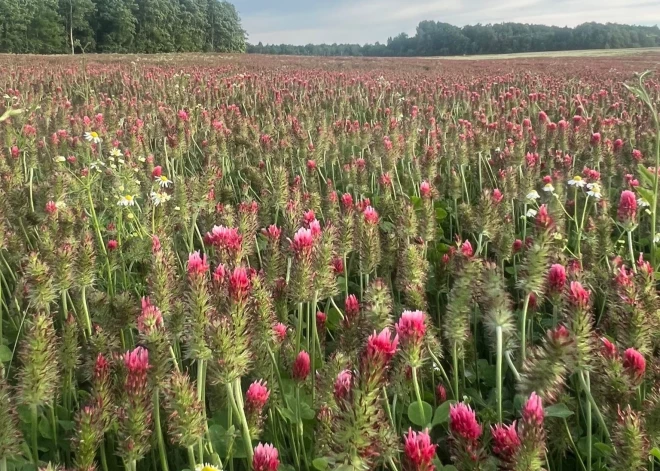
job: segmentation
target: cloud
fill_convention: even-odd
[[[466,24],[512,22],[536,23],[560,26],[571,26],[590,21],[653,25],[660,24],[660,9],[658,0],[548,0],[423,0],[403,2],[399,0],[332,0],[328,1],[308,0],[233,0],[242,17],[244,28],[248,31],[250,42],[301,44],[314,43],[346,43],[385,42],[388,38],[403,32],[414,34],[417,24],[423,20],[441,21],[461,26]]]

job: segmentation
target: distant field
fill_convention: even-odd
[[[616,49],[575,50],[571,51],[558,51],[538,52],[503,54],[493,54],[462,56],[442,56],[430,57],[427,59],[473,60],[509,59],[530,58],[543,58],[566,57],[603,57],[622,56],[634,54],[636,55],[640,54],[653,53],[660,55],[660,48],[655,47],[653,48],[638,48]]]

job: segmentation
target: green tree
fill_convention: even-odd
[[[177,17],[178,11],[178,2],[174,0],[137,0],[135,46],[135,50],[139,52],[153,53],[172,52],[176,50],[176,44],[173,32],[174,27],[180,27],[177,21],[172,20]]]
[[[26,36],[26,48],[25,52],[29,53],[44,54],[60,53],[64,51],[65,38],[63,30],[61,26],[61,19],[58,12],[58,5],[57,0],[28,0],[25,4],[28,17]]]
[[[79,41],[82,47],[86,47],[88,44],[94,47],[94,32],[90,24],[92,18],[96,8],[92,0],[59,0],[59,12],[61,17],[64,21],[65,29],[71,50],[71,54],[75,54],[75,48],[76,40]]]
[[[230,3],[226,1],[208,0],[208,18],[207,41],[207,49],[211,51],[222,52],[245,52],[246,48],[246,32],[242,28],[239,15],[234,6]]]
[[[101,52],[116,52],[123,53],[135,51],[135,41],[136,25],[137,21],[135,15],[138,9],[134,0],[97,0],[96,6],[97,10],[94,19],[93,25],[96,36],[97,49]]]
[[[203,51],[205,44],[205,37],[207,29],[206,0],[175,0],[178,4],[177,8],[176,27],[173,33],[177,51],[182,52]]]

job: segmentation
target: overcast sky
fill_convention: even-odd
[[[571,26],[590,21],[653,25],[660,24],[660,0],[422,0],[232,0],[241,15],[243,26],[249,34],[249,42],[301,44],[314,43],[372,43],[376,41],[385,42],[387,38],[403,32],[414,35],[416,25],[423,20],[441,21],[460,26],[478,23],[521,22],[565,26]]]

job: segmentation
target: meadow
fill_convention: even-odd
[[[474,59],[315,58],[200,54],[140,56],[0,56],[0,420],[0,470],[144,471],[217,470],[291,471],[653,470],[660,460],[660,308],[657,287],[660,257],[658,222],[660,159],[660,52],[645,49],[634,54],[580,54]]]

